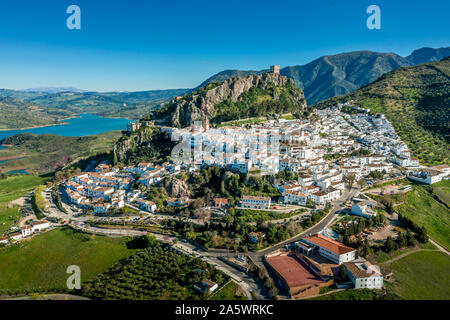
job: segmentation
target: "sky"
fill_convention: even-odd
[[[450,0],[292,0],[159,0],[55,0],[51,1],[33,0],[0,0],[0,88],[21,89],[52,86],[77,88],[96,91],[131,91],[195,87],[211,75],[226,69],[257,70],[266,69],[273,64],[284,66],[305,64],[321,56],[359,50],[369,50],[381,52],[393,52],[404,56],[421,47],[450,47]],[[67,9],[71,5],[79,5],[81,12],[81,30],[69,30],[66,25]],[[379,5],[381,12],[381,29],[369,30],[366,25],[367,15],[366,10],[369,5]]]

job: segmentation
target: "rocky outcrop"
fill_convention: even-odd
[[[175,126],[180,126],[182,127],[190,125],[193,121],[199,120],[210,119],[215,116],[217,105],[225,101],[237,102],[243,93],[248,91],[253,88],[258,88],[264,90],[275,87],[287,87],[292,88],[291,90],[294,100],[298,101],[300,109],[306,107],[306,103],[302,89],[296,89],[292,80],[277,73],[267,73],[255,75],[251,75],[244,77],[234,77],[217,84],[209,84],[210,89],[204,87],[197,91],[187,95],[180,99],[172,101],[169,105],[169,109],[174,110],[171,119],[171,124]],[[272,98],[279,99],[276,95]]]
[[[178,179],[173,176],[169,176],[171,177],[167,177],[163,180],[162,185],[166,190],[168,194],[172,197],[180,197],[189,196],[190,193],[189,188],[186,182],[182,180]]]

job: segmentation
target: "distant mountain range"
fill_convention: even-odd
[[[84,90],[71,87],[40,87],[38,88],[32,88],[21,90],[20,91],[29,92],[33,92],[50,93],[48,94],[63,92],[77,92],[75,93],[87,92],[87,90]]]
[[[352,93],[328,99],[315,105],[316,108],[324,108],[334,106],[338,103],[351,102],[355,105],[370,109],[371,113],[382,113],[390,120],[397,133],[423,165],[449,163],[450,153],[450,56],[438,62],[432,62],[411,67],[399,68],[384,75],[372,83],[363,87]]]
[[[368,51],[359,51],[321,57],[305,65],[289,66],[281,69],[279,73],[294,80],[295,86],[303,89],[308,105],[314,104],[322,100],[335,96],[352,92],[365,85],[377,80],[381,75],[401,67],[405,67],[433,61],[438,61],[445,57],[450,56],[450,47],[437,49],[429,48],[424,48],[416,50],[410,55],[406,57],[402,57],[394,53],[383,53]],[[200,87],[208,83],[222,81],[235,76],[254,74],[258,74],[268,70],[253,71],[231,70],[225,70],[214,75],[203,82]]]

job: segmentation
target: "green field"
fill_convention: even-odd
[[[71,137],[49,134],[39,135],[26,133],[13,136],[2,140],[4,144],[9,145],[8,148],[0,150],[0,158],[19,157],[19,159],[7,161],[0,164],[0,172],[4,172],[27,169],[28,173],[39,174],[53,172],[62,166],[75,162],[79,159],[88,157],[97,154],[107,152],[111,149],[114,143],[121,135],[121,131],[110,131],[98,135],[78,137]]]
[[[403,258],[392,263],[390,267],[396,280],[394,287],[396,294],[405,299],[450,299],[450,280],[449,276],[450,270],[450,258],[442,252],[434,251],[420,251],[411,254]]]
[[[106,271],[110,266],[122,259],[127,257],[136,251],[127,248],[125,238],[111,238],[86,234],[74,231],[69,228],[60,228],[45,233],[34,238],[6,248],[0,249],[0,288],[8,293],[37,291],[42,292],[53,290],[64,289],[68,275],[65,270],[71,265],[80,266],[82,282],[92,279],[99,274]]]
[[[234,281],[231,281],[223,287],[218,289],[217,293],[213,294],[212,295],[209,299],[212,300],[247,300],[247,299],[242,290]]]
[[[358,289],[348,289],[350,290],[345,290],[313,298],[310,300],[373,300],[380,296],[381,292],[380,290]]]
[[[433,197],[437,197],[442,201],[448,201],[450,185],[450,180],[442,181],[431,186],[413,185],[413,190],[407,193],[403,203],[395,207],[395,210],[401,214],[409,218],[418,225],[425,227],[430,237],[448,250],[450,250],[450,210],[442,203]]]
[[[37,186],[46,182],[48,178],[37,176],[31,176],[21,175],[19,176],[13,176],[3,180],[0,180],[0,235],[4,233],[12,227],[20,216],[19,209],[16,205],[16,207],[8,208],[8,204],[12,201],[18,199],[34,189]]]

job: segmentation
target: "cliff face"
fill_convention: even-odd
[[[225,102],[230,105],[234,103],[242,103],[248,106],[250,102],[257,104],[260,99],[252,99],[256,101],[244,101],[247,97],[243,97],[244,93],[252,92],[253,97],[264,95],[266,101],[270,100],[276,104],[281,104],[280,98],[281,92],[285,91],[289,99],[295,106],[296,111],[301,111],[306,107],[306,103],[302,89],[296,89],[292,80],[276,73],[262,73],[264,74],[252,75],[244,77],[233,77],[221,83],[213,83],[201,88],[197,91],[185,96],[178,100],[172,101],[169,105],[169,110],[174,110],[171,116],[171,124],[175,126],[188,126],[194,121],[198,120],[211,119],[217,115],[219,110]]]

